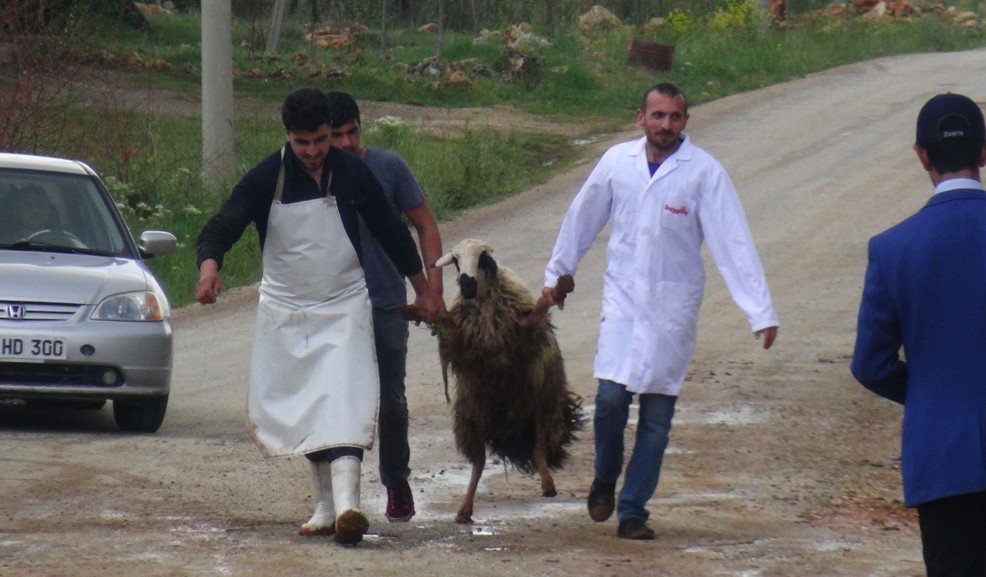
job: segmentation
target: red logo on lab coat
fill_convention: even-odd
[[[687,208],[683,206],[680,208],[676,208],[669,206],[671,205],[666,204],[664,209],[674,214],[684,215],[688,214]]]

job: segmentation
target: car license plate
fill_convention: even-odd
[[[28,362],[39,362],[51,359],[66,359],[66,348],[63,340],[54,338],[36,337],[30,337],[0,336],[0,360],[12,360]]]

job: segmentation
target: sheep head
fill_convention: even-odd
[[[493,250],[489,244],[475,239],[465,239],[457,244],[451,251],[436,261],[435,265],[441,267],[455,264],[458,273],[457,280],[460,294],[463,299],[474,299],[479,293],[481,284],[496,280],[498,265],[492,256]]]

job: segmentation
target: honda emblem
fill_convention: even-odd
[[[25,305],[9,304],[0,303],[0,319],[12,319],[19,320],[24,318],[26,310]]]

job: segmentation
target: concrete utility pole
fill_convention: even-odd
[[[271,53],[277,50],[279,43],[279,39],[283,23],[283,19],[286,5],[285,0],[275,0],[272,13],[269,32],[267,37],[266,52]]]
[[[232,176],[235,165],[234,155],[232,57],[231,10],[231,0],[203,0],[201,8],[202,20],[202,118],[203,140],[203,179],[207,187],[216,187]]]

